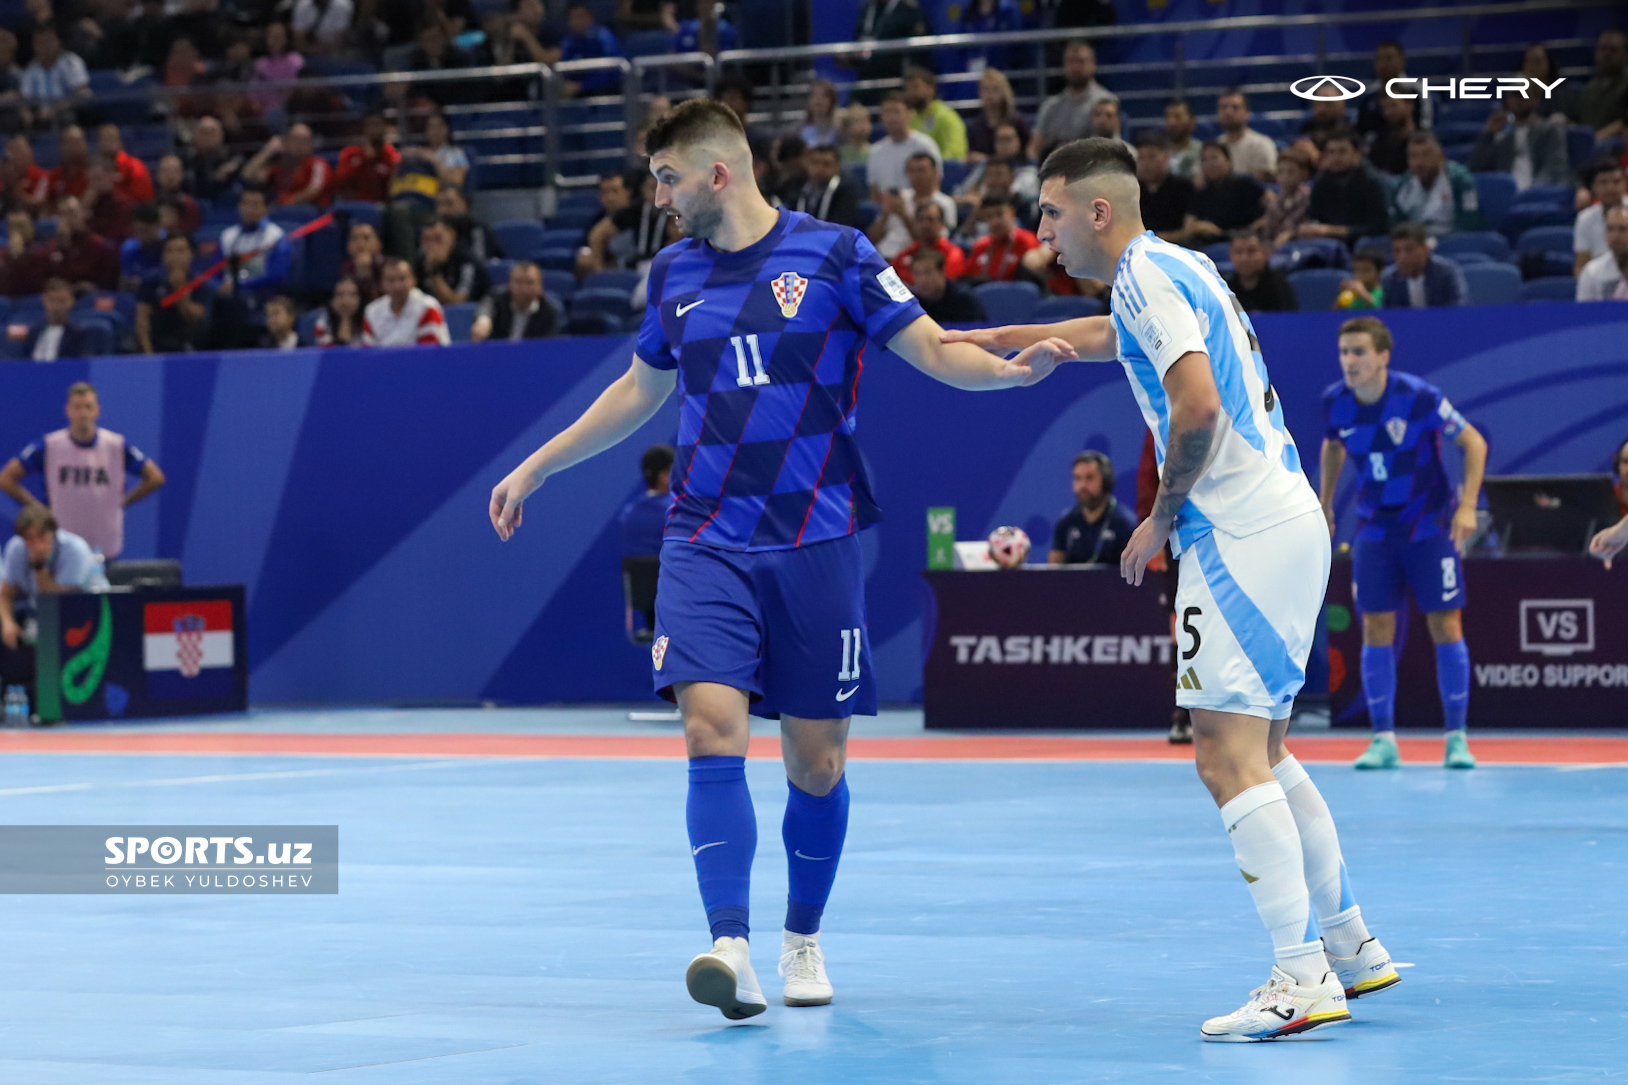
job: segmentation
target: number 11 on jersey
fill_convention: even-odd
[[[738,367],[738,375],[737,384],[742,387],[760,386],[770,383],[760,351],[758,334],[749,334],[744,336],[733,336],[730,341],[733,347]],[[752,367],[755,373],[748,373],[747,350],[750,351]]]

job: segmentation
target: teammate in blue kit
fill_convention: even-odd
[[[1394,732],[1396,610],[1405,604],[1404,589],[1410,590],[1425,615],[1435,649],[1438,687],[1445,721],[1445,767],[1467,769],[1476,765],[1465,736],[1470,664],[1460,618],[1465,596],[1461,549],[1477,528],[1476,508],[1487,457],[1487,443],[1438,389],[1417,377],[1389,370],[1393,339],[1388,327],[1376,317],[1357,317],[1341,325],[1338,342],[1343,378],[1323,394],[1325,435],[1321,451],[1321,501],[1332,533],[1336,486],[1348,452],[1355,460],[1361,483],[1353,558],[1354,597],[1363,622],[1362,683],[1375,736],[1355,765],[1359,769],[1395,769],[1401,762]],[[1458,446],[1464,455],[1464,481],[1455,507],[1440,451],[1443,436]]]
[[[605,450],[637,430],[677,387],[681,414],[671,484],[674,500],[662,546],[652,661],[655,687],[681,707],[690,762],[686,823],[714,948],[691,961],[685,978],[691,997],[739,1020],[767,1008],[748,955],[748,897],[757,829],[744,771],[750,714],[780,718],[789,794],[783,826],[790,889],[780,963],[786,1005],[821,1005],[833,999],[817,935],[845,838],[849,799],[844,773],[849,716],[876,713],[858,531],[881,518],[854,438],[858,387],[869,343],[888,348],[934,379],[972,391],[1034,384],[1075,353],[1064,341],[1043,340],[1009,360],[970,345],[942,343],[942,331],[861,233],[767,204],[755,184],[747,136],[733,113],[713,100],[684,102],[647,134],[657,205],[676,217],[686,237],[657,254],[650,269],[647,311],[631,367],[577,421],[538,450],[493,489],[489,517],[504,540],[521,524],[522,503],[552,474]]]
[[[1084,361],[1120,360],[1159,454],[1162,481],[1151,514],[1133,533],[1120,561],[1123,576],[1139,585],[1149,562],[1169,542],[1181,563],[1177,601],[1182,669],[1176,703],[1191,711],[1198,772],[1217,804],[1239,868],[1272,941],[1275,961],[1270,977],[1239,1010],[1203,1022],[1200,1036],[1209,1041],[1270,1041],[1350,1020],[1347,1001],[1400,983],[1388,951],[1369,933],[1349,883],[1332,814],[1315,784],[1284,743],[1320,615],[1330,562],[1330,543],[1247,314],[1207,256],[1161,240],[1143,226],[1135,159],[1119,140],[1091,138],[1066,144],[1048,156],[1040,171],[1041,237],[1071,276],[1113,282],[1112,316],[946,334],[951,339],[1011,350],[1055,335],[1073,344]]]

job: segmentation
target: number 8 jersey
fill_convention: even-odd
[[[924,313],[918,301],[862,233],[783,209],[763,239],[737,252],[723,252],[688,238],[660,251],[650,266],[647,309],[636,347],[637,358],[657,369],[678,370],[680,417],[671,485],[674,501],[663,538],[741,551],[782,550],[846,536],[881,519],[855,440],[856,407],[867,342],[883,345]]]

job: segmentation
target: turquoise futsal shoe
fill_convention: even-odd
[[[1443,767],[1450,769],[1471,769],[1477,766],[1477,761],[1469,748],[1465,731],[1460,729],[1447,732]]]
[[[1386,731],[1376,733],[1369,747],[1354,763],[1354,767],[1359,770],[1382,769],[1398,769],[1402,762],[1393,732]]]

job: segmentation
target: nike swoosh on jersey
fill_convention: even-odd
[[[1355,427],[1351,427],[1349,428],[1343,428],[1339,429],[1339,435],[1342,439],[1348,437],[1357,431]]]
[[[1442,596],[1443,601],[1449,600],[1459,595],[1460,589],[1455,589],[1455,590]]]
[[[692,850],[692,857],[709,848],[719,846],[728,843],[727,841],[719,841],[702,845]]]
[[[845,701],[854,695],[857,691],[859,687],[855,687],[845,692],[839,691],[836,697],[837,702],[841,702]]]
[[[794,855],[799,858],[814,861],[827,861],[832,857],[818,857],[808,856],[799,850],[794,850]]]
[[[704,303],[706,299],[700,299],[686,305],[682,304],[676,306],[675,315],[681,317],[694,308]]]

